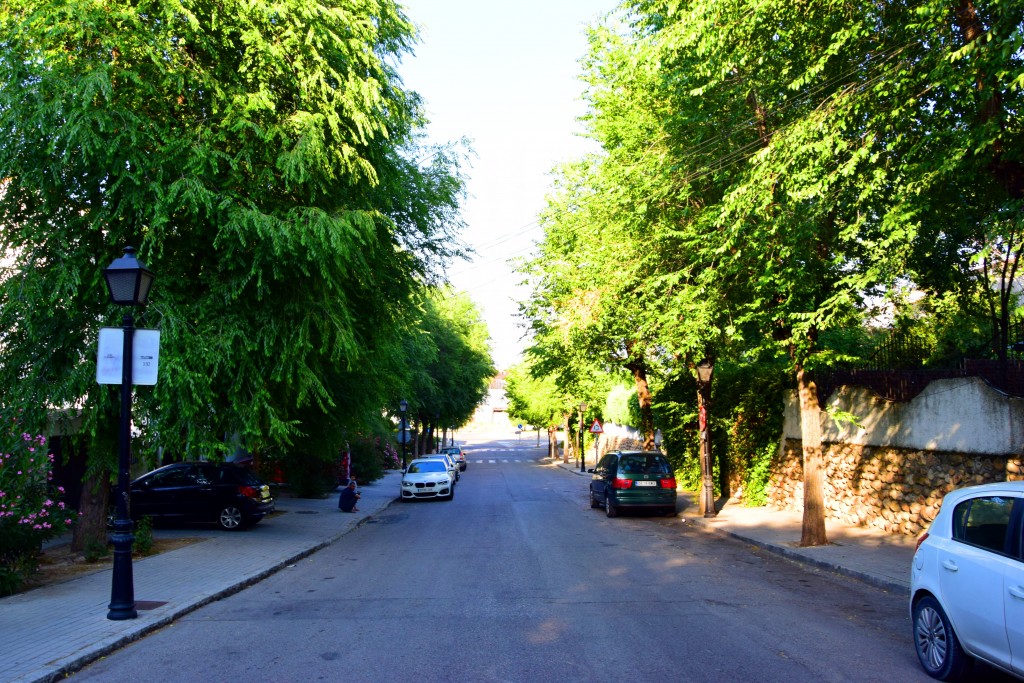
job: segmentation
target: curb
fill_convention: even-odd
[[[891,593],[909,596],[909,588],[899,583],[868,573],[856,570],[831,562],[810,557],[802,552],[781,545],[765,542],[737,532],[711,526],[700,521],[687,519],[690,524],[696,528],[700,528],[705,532],[731,538],[754,546],[758,548],[798,563],[854,579]]]

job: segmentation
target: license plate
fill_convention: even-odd
[[[653,487],[658,485],[658,482],[654,481],[634,481],[635,486],[642,487]]]

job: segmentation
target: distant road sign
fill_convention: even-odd
[[[590,433],[595,434],[599,434],[603,433],[603,428],[599,420],[595,419],[590,429]]]

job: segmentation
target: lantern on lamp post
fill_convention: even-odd
[[[120,420],[118,430],[118,461],[116,514],[111,538],[114,548],[111,595],[107,618],[111,620],[125,620],[137,617],[134,596],[132,563],[133,525],[129,514],[130,496],[132,365],[133,359],[134,321],[129,308],[123,318],[123,337]],[[154,274],[138,261],[133,247],[125,246],[123,255],[112,262],[103,272],[112,303],[125,306],[140,306],[146,304]]]

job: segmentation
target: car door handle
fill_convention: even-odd
[[[953,572],[958,572],[958,567],[954,561],[946,559],[942,561],[942,566],[947,570]]]
[[[1020,586],[1012,586],[1008,589],[1011,595],[1018,599],[1024,600],[1024,587]]]

